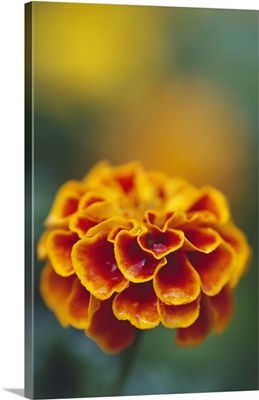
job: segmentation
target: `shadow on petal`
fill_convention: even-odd
[[[91,295],[86,289],[80,282],[78,278],[74,279],[72,290],[68,300],[67,305],[69,316],[69,322],[72,327],[79,329],[84,329],[88,326],[89,322],[89,317],[88,313],[90,301],[90,297]]]
[[[210,304],[209,300],[206,296],[202,296],[200,308],[200,313],[198,319],[190,326],[186,328],[178,328],[176,336],[176,345],[184,347],[187,346],[197,346],[207,337],[211,330],[213,325],[213,315]]]
[[[233,295],[231,290],[227,284],[220,292],[219,294],[215,296],[210,298],[211,304],[214,314],[214,330],[216,334],[220,334],[229,324],[233,314],[234,302]]]
[[[111,298],[107,300],[100,302],[99,306],[93,314],[91,318],[91,322],[89,326],[86,330],[86,334],[90,337],[97,342],[101,349],[106,352],[111,354],[119,352],[123,350],[131,345],[135,338],[135,327],[127,321],[121,321],[117,319],[113,313],[112,308],[112,303],[113,299]]]

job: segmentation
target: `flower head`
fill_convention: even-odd
[[[251,251],[244,234],[234,223],[231,217],[227,200],[221,192],[210,186],[198,188],[177,177],[170,177],[158,171],[145,171],[139,163],[134,162],[114,167],[104,162],[94,167],[81,181],[69,181],[59,189],[46,221],[46,229],[38,242],[38,257],[47,262],[41,274],[40,290],[45,303],[55,314],[62,326],[72,326],[78,329],[84,329],[87,335],[95,340],[103,350],[112,353],[120,351],[128,346],[134,341],[136,330],[152,329],[162,323],[166,328],[177,329],[176,344],[180,346],[197,345],[213,330],[216,334],[222,332],[230,322],[233,309],[233,291],[247,267]]]

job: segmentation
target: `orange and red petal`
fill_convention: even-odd
[[[126,164],[117,166],[113,170],[111,177],[112,181],[115,182],[126,195],[132,192],[139,192],[139,189],[145,189],[145,184],[143,185],[142,179],[144,179],[145,175],[141,165],[137,162],[131,162]]]
[[[39,260],[43,260],[47,258],[47,238],[49,234],[51,231],[51,229],[47,229],[49,230],[44,231],[42,235],[41,235],[39,240],[37,244],[37,256]]]
[[[167,226],[168,222],[169,221],[173,218],[176,213],[177,212],[166,212],[159,210],[148,210],[146,214],[147,222],[150,226],[153,226],[160,229],[160,231],[164,232],[167,230]]]
[[[215,296],[210,298],[213,314],[214,312],[214,330],[216,334],[220,334],[229,324],[233,314],[234,301],[232,291],[227,284],[220,292],[219,294]]]
[[[153,282],[155,291],[158,297],[163,303],[175,305],[180,305],[193,302],[199,296],[201,288],[201,282],[198,274],[192,266],[186,256],[183,252],[178,251],[167,256],[167,264],[158,268],[155,274]]]
[[[107,160],[103,160],[94,165],[87,173],[83,178],[83,182],[86,186],[91,188],[96,186],[96,182],[101,181],[101,179],[106,177],[107,175],[111,173],[112,169],[111,165],[110,164]]]
[[[108,201],[100,201],[92,204],[83,210],[85,214],[89,219],[98,223],[106,220],[113,217],[121,215],[122,213],[119,207],[115,205]]]
[[[184,240],[184,236],[183,232],[171,229],[163,232],[159,229],[155,227],[151,227],[148,231],[140,233],[137,238],[138,243],[143,250],[147,252],[152,254],[156,259],[160,259],[164,257],[168,254],[180,248],[183,244]]]
[[[72,252],[72,260],[75,271],[81,282],[94,296],[101,300],[107,299],[115,292],[119,292],[128,286],[128,282],[124,277],[118,267],[114,255],[114,245],[108,241],[106,235],[98,234],[93,237],[87,237],[79,240],[74,246]]]
[[[122,230],[117,234],[114,245],[115,256],[118,264],[118,266],[125,278],[132,282],[138,283],[147,281],[152,279],[154,275],[156,268],[160,265],[165,263],[165,259],[163,258],[160,260],[155,259],[152,254],[150,254],[145,251],[139,246],[136,234],[129,231]]]
[[[78,206],[78,210],[81,211],[85,209],[91,205],[98,202],[102,202],[105,200],[105,196],[97,191],[95,190],[88,189],[83,195],[80,199]]]
[[[184,250],[189,251],[196,250],[205,253],[210,253],[218,247],[222,240],[220,236],[214,229],[210,228],[198,228],[194,229],[189,229],[184,231],[185,239]]]
[[[172,178],[160,171],[156,170],[152,170],[148,172],[146,172],[146,175],[153,189],[153,195],[152,197],[156,199],[159,203],[161,205],[165,204],[166,203],[168,199],[172,199],[177,190],[185,183],[181,178]],[[171,208],[174,209],[174,207]]]
[[[242,275],[247,271],[252,254],[252,250],[247,241],[245,234],[236,226],[230,222],[229,223],[219,227],[218,229],[220,234],[225,241],[231,245],[235,252],[236,256],[236,262],[235,267],[233,270],[231,278],[229,283],[232,288],[236,287]]]
[[[146,283],[132,284],[131,282],[130,286],[116,296],[113,302],[113,311],[116,317],[120,320],[127,320],[138,329],[150,329],[156,327],[160,322],[160,320],[157,308],[157,297],[155,293],[151,282],[144,282]]]
[[[79,201],[83,194],[85,190],[85,186],[80,182],[72,180],[65,183],[58,191],[56,196],[52,207],[49,213],[45,222],[47,226],[60,226],[66,222],[69,216],[76,212],[78,207]]]
[[[78,241],[78,237],[77,233],[64,230],[60,229],[55,229],[48,234],[47,241],[47,254],[51,264],[54,269],[56,273],[62,276],[68,276],[74,273],[74,269],[72,264],[71,255],[72,248],[74,244]]]
[[[193,324],[186,328],[180,328],[177,330],[175,342],[177,346],[185,347],[188,346],[196,346],[200,344],[209,334],[213,326],[213,315],[210,304],[209,300],[206,296],[202,296],[201,300],[199,316]]]
[[[72,290],[68,299],[67,304],[67,308],[69,317],[69,321],[70,325],[78,329],[85,329],[89,324],[89,317],[88,313],[91,294],[87,290],[80,282],[77,277],[74,280]]]
[[[165,211],[169,212],[173,210],[185,211],[189,209],[191,205],[193,205],[199,194],[199,190],[194,186],[180,179],[176,178],[174,179],[170,179],[166,185],[167,189],[167,197],[164,206]]]
[[[90,229],[96,225],[97,223],[88,218],[87,215],[85,215],[84,211],[80,211],[82,212],[77,212],[73,215],[71,217],[69,221],[69,225],[68,225],[70,230],[77,233],[79,237],[80,238],[84,237]]]
[[[114,314],[112,310],[112,303],[113,299],[111,298],[104,301],[100,301],[99,306],[93,313],[91,319],[90,325],[86,329],[86,335],[90,337],[95,340],[101,349],[106,352],[111,354],[119,352],[125,349],[131,345],[135,338],[135,327],[127,321],[122,321],[117,319]]]
[[[96,234],[100,234],[107,235],[107,240],[111,242],[114,242],[116,236],[119,231],[123,229],[127,230],[131,230],[133,228],[134,224],[131,222],[120,216],[115,216],[113,217],[108,219],[97,224],[97,223],[91,228],[89,230],[86,235],[88,237],[92,237],[96,235]]]
[[[178,328],[185,328],[193,324],[199,315],[200,307],[200,296],[195,300],[188,304],[180,305],[174,306],[176,305],[169,305],[164,303],[159,300],[158,303],[158,310],[162,324],[166,327],[171,329]]]
[[[212,253],[206,254],[196,251],[187,253],[190,261],[192,265],[196,270],[200,277],[203,292],[209,296],[214,296],[219,293],[222,288],[227,284],[231,277],[233,270],[235,266],[235,255],[233,250],[231,246],[223,241]]]
[[[53,311],[61,325],[64,327],[68,326],[70,322],[70,317],[65,304],[72,292],[72,289],[75,278],[75,276],[70,276],[65,278],[57,274],[51,266],[50,264],[46,264],[41,273],[39,290],[44,301],[47,306]]]
[[[198,192],[200,193],[198,197],[188,210],[189,213],[202,212],[208,213],[208,217],[210,220],[210,215],[215,220],[222,224],[226,223],[229,219],[230,215],[229,214],[229,208],[228,203],[225,197],[221,192],[214,188],[209,186],[205,186]]]

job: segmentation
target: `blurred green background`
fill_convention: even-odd
[[[198,9],[166,7],[33,2],[34,139],[34,220],[35,246],[43,230],[43,223],[57,190],[63,182],[69,179],[81,179],[96,162],[107,158],[113,165],[138,158],[146,168],[159,168],[171,174],[181,175],[198,185],[211,184],[222,190],[230,200],[234,221],[246,232],[254,253],[250,269],[235,291],[235,311],[232,323],[224,333],[217,337],[210,335],[203,344],[196,348],[177,348],[174,344],[175,331],[161,327],[145,332],[141,340],[136,363],[119,395],[132,395],[254,390],[258,389],[258,330],[257,199],[258,75],[258,11]],[[39,277],[43,264],[35,260],[34,359],[34,397],[39,398],[106,396],[118,376],[121,366],[121,355],[106,355],[81,331],[61,328],[54,316],[44,305],[38,293]]]

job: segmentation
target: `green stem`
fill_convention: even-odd
[[[137,334],[135,340],[132,345],[121,353],[121,365],[120,372],[117,379],[116,380],[110,389],[109,394],[111,396],[120,396],[125,383],[126,382],[130,372],[132,369],[135,363],[137,356],[140,340],[141,335],[141,331],[139,330],[138,329]]]

